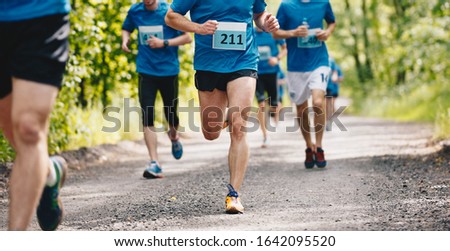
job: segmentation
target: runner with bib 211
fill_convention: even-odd
[[[249,154],[249,149],[246,139],[245,126],[254,97],[257,74],[258,51],[254,37],[253,24],[253,19],[256,25],[267,32],[276,31],[279,27],[277,19],[265,11],[266,4],[264,0],[220,1],[202,0],[174,0],[166,16],[166,23],[175,29],[195,33],[195,54],[194,59],[195,81],[199,94],[203,136],[210,141],[218,138],[224,125],[225,115],[225,108],[229,107],[227,118],[230,124],[230,131],[231,143],[228,157],[230,176],[225,211],[229,213],[242,213],[244,209],[240,201],[239,193],[248,164]],[[190,10],[191,21],[183,17]]]

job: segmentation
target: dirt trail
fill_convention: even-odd
[[[178,161],[171,157],[169,143],[166,137],[160,137],[160,150],[165,179],[147,180],[142,177],[143,167],[147,159],[145,147],[142,142],[122,142],[116,146],[103,146],[85,151],[90,161],[102,159],[103,163],[91,164],[80,170],[71,169],[69,178],[62,192],[66,213],[61,230],[450,230],[450,152],[448,148],[437,153],[438,147],[428,144],[432,129],[428,125],[408,123],[396,123],[383,120],[354,117],[342,117],[341,121],[346,126],[347,131],[334,130],[326,133],[324,145],[329,163],[328,168],[307,170],[303,167],[304,145],[298,132],[286,133],[285,128],[294,124],[293,119],[289,117],[278,125],[278,133],[271,133],[271,146],[266,149],[260,148],[261,138],[260,132],[249,133],[248,138],[251,149],[251,158],[241,194],[246,211],[243,215],[224,215],[224,202],[228,177],[227,157],[229,138],[225,132],[216,142],[205,141],[200,134],[187,134],[183,140],[185,152],[183,158]],[[7,200],[4,194],[0,201],[0,229],[7,229]],[[79,152],[64,155],[74,160]],[[38,227],[34,219],[31,228],[37,231]]]

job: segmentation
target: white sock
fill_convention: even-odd
[[[56,173],[53,161],[51,160],[49,160],[50,164],[50,168],[46,183],[47,184],[45,185],[50,187],[55,185],[57,181]]]

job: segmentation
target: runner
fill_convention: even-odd
[[[278,96],[278,104],[276,113],[274,119],[275,119],[275,123],[277,126],[280,119],[280,111],[282,110],[283,106],[283,99],[285,91],[286,79],[284,72],[280,66],[278,70],[277,76]]]
[[[245,130],[246,122],[254,96],[257,76],[257,63],[258,57],[257,46],[254,39],[253,20],[254,18],[256,25],[267,32],[272,32],[278,29],[278,22],[275,17],[265,11],[265,0],[237,1],[230,1],[226,3],[222,1],[196,0],[174,0],[167,14],[166,23],[174,28],[188,32],[195,32],[196,49],[194,60],[196,86],[199,91],[199,97],[201,109],[202,131],[206,139],[213,140],[218,138],[224,125],[225,109],[229,107],[228,114],[231,142],[228,160],[229,160],[230,180],[228,187],[229,192],[226,198],[226,212],[236,214],[244,211],[238,194],[248,165],[249,153]],[[184,16],[189,10],[192,21],[188,20]]]
[[[263,142],[261,146],[263,149],[269,146],[269,138],[267,134],[266,124],[267,122],[265,118],[266,117],[265,104],[267,99],[270,106],[269,112],[271,117],[275,117],[277,112],[278,102],[278,97],[277,74],[280,68],[279,63],[282,58],[287,54],[286,44],[284,40],[277,40],[273,39],[272,34],[264,32],[260,29],[256,27],[255,29],[259,55],[258,72],[258,78],[256,86],[256,96],[259,106],[258,117],[263,137]],[[265,92],[267,92],[268,97],[265,96]],[[280,45],[281,50],[277,49]]]
[[[179,119],[177,114],[178,100],[178,90],[179,86],[178,79],[179,68],[178,51],[178,46],[190,43],[192,39],[189,34],[179,32],[167,26],[164,21],[164,18],[169,6],[166,2],[155,0],[142,0],[144,1],[132,5],[122,26],[122,49],[126,52],[130,52],[128,46],[130,42],[130,35],[137,28],[139,41],[136,63],[139,76],[139,99],[143,113],[144,137],[149,155],[150,159],[142,175],[146,178],[162,178],[162,169],[157,152],[157,134],[154,125],[154,105],[158,90],[163,100],[165,117],[169,124],[169,129],[168,136],[172,143],[172,154],[175,159],[181,159],[183,152],[182,144],[179,139],[179,135],[177,131],[179,124]]]
[[[55,230],[62,220],[63,210],[59,193],[67,173],[67,165],[64,159],[57,156],[49,158],[47,140],[49,124],[49,117],[54,105],[62,80],[69,53],[68,36],[70,31],[69,18],[70,5],[69,0],[39,1],[30,0],[16,1],[0,0],[0,36],[4,39],[0,39],[0,128],[6,138],[14,148],[16,155],[10,181],[10,196],[8,230],[27,230],[36,209],[38,223],[43,230]]]
[[[330,63],[331,73],[330,72],[331,77],[329,77],[328,81],[326,97],[327,111],[326,110],[327,117],[326,130],[331,132],[332,128],[332,122],[330,119],[332,115],[335,111],[335,101],[336,99],[339,95],[339,86],[340,84],[343,80],[343,74],[341,69],[339,65],[335,62],[334,58],[330,55],[329,59]]]
[[[324,42],[330,37],[334,30],[336,25],[334,16],[331,5],[328,0],[286,0],[281,3],[277,14],[280,24],[280,30],[274,33],[274,37],[278,39],[285,38],[287,42],[288,54],[288,85],[290,98],[297,105],[297,115],[302,134],[306,143],[306,153],[305,168],[312,168],[315,164],[319,167],[325,167],[327,163],[325,159],[324,152],[322,145],[322,140],[325,123],[324,100],[326,88],[330,71],[327,48]],[[311,95],[314,114],[314,127],[316,143],[314,146],[311,138],[308,115],[308,99]],[[327,22],[328,26],[326,30],[323,30],[323,18]]]

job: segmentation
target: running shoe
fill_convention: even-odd
[[[223,124],[223,125],[222,129],[226,129],[229,125],[229,123],[228,119],[226,119]]]
[[[263,139],[263,142],[261,146],[263,148],[267,148],[269,146],[270,142],[270,141],[269,137],[267,137]]]
[[[52,186],[45,186],[42,194],[40,200],[37,210],[37,219],[40,226],[42,230],[47,231],[52,231],[56,229],[62,221],[63,213],[63,206],[59,195],[67,174],[67,163],[61,156],[55,156],[50,158],[53,165],[50,167],[55,169],[56,177],[56,183]]]
[[[183,148],[181,143],[179,139],[179,135],[176,136],[176,139],[172,139],[170,135],[170,132],[168,132],[169,139],[171,140],[172,144],[172,154],[174,158],[178,160],[179,159],[182,157],[183,153]]]
[[[144,177],[148,179],[158,178],[162,178],[163,177],[162,172],[162,170],[159,165],[156,161],[150,161],[143,174],[143,178]]]
[[[315,163],[315,158],[314,153],[311,148],[307,148],[305,151],[306,157],[304,164],[305,164],[305,168],[309,169],[314,167]]]
[[[244,212],[244,208],[241,203],[240,199],[237,192],[234,189],[231,184],[228,184],[227,187],[229,190],[229,192],[227,196],[226,197],[226,202],[225,200],[226,207],[225,212],[228,214],[241,214]]]
[[[326,167],[327,163],[326,159],[325,161],[324,150],[322,148],[318,147],[317,146],[317,150],[315,154],[316,163],[317,167],[322,168]]]
[[[176,141],[172,141],[172,154],[174,158],[178,160],[179,159],[182,157],[183,153],[183,148],[181,142],[178,140],[174,140]]]

